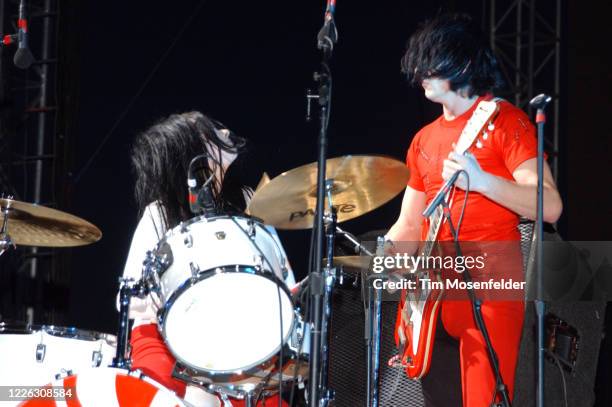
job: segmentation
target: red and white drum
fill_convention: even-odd
[[[183,401],[174,394],[153,380],[137,372],[129,372],[120,369],[106,368],[100,368],[83,371],[76,375],[67,377],[62,380],[51,383],[47,388],[52,389],[56,395],[60,393],[62,388],[65,395],[64,399],[39,398],[26,401],[20,404],[20,407],[53,407],[57,406],[82,407],[186,407]]]

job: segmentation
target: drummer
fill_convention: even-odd
[[[159,122],[137,136],[133,146],[131,158],[136,178],[135,187],[135,196],[139,212],[140,220],[134,233],[123,275],[137,280],[141,278],[143,260],[147,251],[153,249],[166,232],[180,223],[193,217],[188,200],[187,176],[189,163],[197,154],[208,153],[210,158],[201,171],[202,181],[214,173],[214,180],[211,184],[216,206],[224,212],[239,213],[244,211],[254,191],[238,180],[226,176],[229,167],[245,149],[246,140],[236,135],[217,122],[199,112],[174,114]],[[171,377],[175,362],[158,331],[156,313],[159,305],[149,297],[144,300],[133,298],[129,314],[134,321],[131,337],[131,351],[132,367],[142,371],[196,406],[217,406],[222,404],[216,397],[201,390]],[[290,271],[286,282],[290,287],[294,284],[294,274]],[[266,400],[269,405],[279,405],[276,396]],[[243,405],[239,400],[231,400],[235,407]]]

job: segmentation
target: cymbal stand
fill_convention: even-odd
[[[364,246],[358,238],[349,232],[345,230],[343,230],[340,226],[336,226],[336,231],[343,236],[354,245],[356,252],[357,250],[360,254],[364,253],[368,256],[374,256],[374,254]]]
[[[3,218],[2,227],[0,231],[0,256],[10,249],[15,249],[16,247],[15,243],[12,240],[10,236],[7,232],[10,209],[9,207],[2,207],[1,210],[3,214]]]
[[[374,279],[380,279],[384,278],[382,273],[366,273],[366,277],[362,280],[365,285],[365,290],[366,298],[364,299],[365,305],[365,337],[367,349],[367,373],[366,406],[371,407],[378,407],[379,399],[380,346],[381,340],[381,321],[382,305],[381,290],[374,288]],[[385,242],[384,237],[378,237],[376,255],[379,256],[384,256],[384,246]]]
[[[129,310],[131,301],[131,297],[135,294],[134,283],[134,278],[119,277],[119,283],[120,287],[119,294],[119,301],[120,305],[119,314],[119,320],[117,334],[117,345],[116,354],[112,362],[111,367],[126,369],[130,369],[131,361],[128,356],[129,328]]]
[[[111,367],[126,369],[131,369],[131,359],[128,354],[130,332],[129,315],[129,310],[132,297],[144,298],[151,292],[151,286],[148,280],[149,276],[150,261],[153,257],[149,251],[143,268],[145,272],[145,281],[141,280],[135,282],[133,278],[123,277],[119,277],[119,301],[120,305],[119,314],[119,320],[117,334],[117,345],[116,354],[112,362]]]

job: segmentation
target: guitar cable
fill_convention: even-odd
[[[467,201],[470,189],[470,181],[469,174],[463,169],[462,169],[458,171],[459,175],[464,174],[466,178],[466,186],[464,198],[462,207],[459,219],[457,225],[456,230],[457,240],[460,232],[460,228],[462,224],[467,204]]]
[[[508,395],[504,393],[507,389],[500,374],[496,379],[496,383],[493,392],[491,406],[495,407],[499,406],[504,407],[511,407],[511,401],[503,399]],[[469,174],[463,169],[457,171],[464,174],[466,178],[466,187],[463,205],[457,227],[454,232],[453,238],[456,244],[459,245],[459,232],[461,224],[463,220],[465,209],[467,205],[467,199],[470,188],[470,183]],[[487,345],[493,353],[489,358],[493,357],[495,361],[491,361],[492,366],[492,370],[494,370],[493,364],[498,364],[497,355],[488,337],[488,333],[486,329],[486,325],[483,318],[481,317],[482,327],[479,323],[478,318],[474,315],[476,325],[483,335]],[[501,403],[495,403],[499,392]],[[469,271],[467,270],[465,276],[469,277]],[[452,225],[448,225],[451,227],[451,235],[453,231]],[[448,215],[450,221],[450,211]]]

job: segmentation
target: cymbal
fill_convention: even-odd
[[[86,245],[98,241],[102,235],[101,231],[94,225],[76,216],[54,209],[34,204],[4,198],[0,198],[0,228],[4,220],[5,215],[4,210],[8,207],[8,214],[7,233],[15,244],[22,246],[57,247],[68,247]]]
[[[351,268],[362,269],[369,269],[372,261],[372,256],[361,255],[353,255],[351,256],[334,256],[334,265],[338,265],[347,267]],[[322,264],[326,264],[328,258],[324,258]]]
[[[333,179],[332,194],[333,204],[337,209],[337,222],[342,222],[355,218],[375,209],[390,200],[405,188],[410,173],[404,163],[395,159],[381,156],[349,155],[328,159],[326,163],[326,180]],[[248,213],[279,229],[307,229],[313,226],[316,203],[317,163],[313,162],[282,173],[257,190],[248,206]],[[326,211],[329,210],[327,198],[325,202]]]

